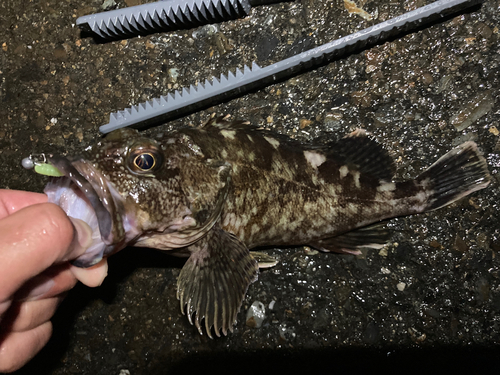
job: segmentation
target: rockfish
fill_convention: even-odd
[[[424,212],[442,207],[488,185],[490,177],[485,160],[479,153],[475,143],[467,142],[447,153],[414,180],[393,182],[394,165],[387,152],[361,129],[340,140],[322,144],[317,142],[305,143],[251,126],[245,122],[213,118],[203,126],[183,128],[148,138],[131,129],[116,130],[77,157],[49,156],[48,161],[65,175],[54,179],[44,189],[50,201],[59,204],[69,215],[86,221],[94,231],[93,245],[74,264],[81,267],[89,267],[126,246],[149,247],[188,257],[177,281],[177,295],[183,311],[202,334],[202,323],[210,336],[231,331],[248,286],[257,279],[259,266],[274,265],[274,258],[248,250],[260,246],[287,246],[308,245],[323,251],[357,254],[362,247],[379,248],[389,240],[389,234],[379,223],[385,219]]]

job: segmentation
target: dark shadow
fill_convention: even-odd
[[[111,304],[116,296],[117,292],[117,286],[125,280],[138,268],[181,268],[186,259],[174,257],[158,250],[142,248],[126,248],[108,259],[109,264],[108,275],[102,285],[97,288],[89,288],[80,283],[73,288],[58,309],[52,320],[53,324],[53,333],[49,342],[35,358],[15,374],[47,374],[52,372],[57,366],[68,349],[70,333],[74,328],[76,315],[94,301],[101,300],[107,304]]]
[[[377,350],[366,348],[357,348],[339,349],[327,348],[320,350],[299,349],[265,350],[248,353],[229,352],[221,354],[193,354],[180,361],[167,370],[159,367],[143,372],[152,375],[167,374],[171,375],[202,374],[207,372],[212,372],[218,375],[231,374],[245,375],[268,374],[308,374],[315,375],[338,374],[474,374],[497,374],[500,369],[500,347],[488,348],[478,346],[469,348],[444,346],[431,349],[395,349],[389,347]]]

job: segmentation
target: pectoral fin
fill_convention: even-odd
[[[189,320],[192,325],[194,316],[194,323],[202,335],[201,322],[203,318],[207,335],[212,338],[211,328],[213,325],[216,335],[220,337],[220,330],[225,336],[228,330],[231,331],[248,286],[257,279],[258,269],[258,263],[250,254],[245,245],[234,236],[215,225],[207,235],[187,249],[192,253],[182,269],[177,282],[177,297],[180,301],[182,312],[187,314]]]
[[[192,176],[185,178],[190,181],[184,189],[184,192],[189,201],[190,220],[183,218],[186,225],[178,228],[176,232],[168,234],[170,248],[187,247],[196,242],[210,231],[220,217],[220,214],[225,204],[231,181],[231,165],[224,162],[216,161],[204,162],[197,166],[204,172],[200,173],[206,178],[202,183],[200,178],[195,181]],[[142,241],[141,245],[144,245],[144,241]]]

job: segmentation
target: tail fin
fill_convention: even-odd
[[[473,142],[466,142],[446,154],[439,159],[417,178],[416,181],[420,186],[425,187],[428,193],[428,204],[425,210],[433,210],[449,204],[475,191],[485,188],[490,182],[491,177],[487,168],[486,159],[478,152],[477,145]]]

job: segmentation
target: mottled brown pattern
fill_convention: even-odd
[[[202,318],[209,336],[213,326],[217,336],[230,330],[248,285],[256,278],[258,265],[247,249],[264,245],[296,245],[309,244],[326,251],[357,253],[362,246],[381,247],[388,238],[388,232],[379,227],[365,227],[387,218],[421,212],[441,206],[488,185],[489,176],[484,159],[478,154],[475,144],[469,142],[448,153],[414,181],[392,183],[393,164],[386,152],[362,131],[353,132],[344,139],[326,145],[304,144],[289,138],[258,129],[242,122],[229,122],[217,117],[200,128],[184,128],[159,136],[154,140],[142,137],[134,130],[121,130],[114,132],[84,155],[96,175],[108,180],[120,196],[112,198],[117,209],[138,232],[130,244],[163,249],[190,256],[178,280],[178,294],[183,309],[200,330]],[[151,167],[145,170],[133,162],[142,153],[147,153]],[[115,219],[115,238],[123,232],[122,221]]]

